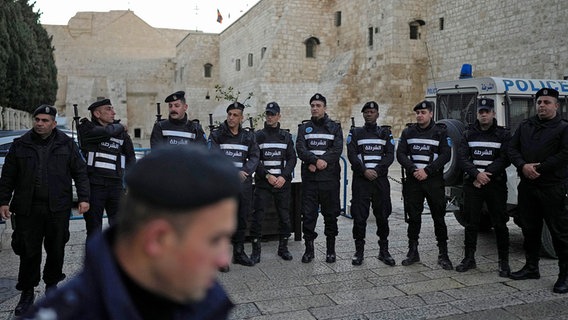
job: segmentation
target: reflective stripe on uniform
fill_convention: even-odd
[[[248,151],[249,147],[244,145],[238,144],[220,144],[220,149],[227,150],[237,150]]]
[[[196,137],[195,133],[181,131],[169,130],[163,130],[162,133],[163,136],[170,136],[187,138],[191,139],[195,139]]]

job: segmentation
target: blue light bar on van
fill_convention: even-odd
[[[461,68],[459,79],[466,79],[471,78],[473,77],[472,72],[472,65],[470,64],[463,64]]]

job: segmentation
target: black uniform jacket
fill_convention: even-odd
[[[412,177],[414,171],[418,168],[424,168],[429,177],[442,176],[444,165],[451,159],[451,150],[448,141],[447,131],[445,125],[439,125],[431,121],[427,128],[422,129],[418,124],[413,124],[403,130],[396,152],[397,160],[406,171],[408,177]]]
[[[231,159],[239,171],[244,171],[249,175],[247,181],[252,181],[252,175],[255,171],[259,162],[260,152],[256,141],[254,132],[244,129],[240,126],[236,135],[233,135],[228,126],[225,120],[219,127],[219,128],[211,132],[209,139],[210,147],[213,149],[219,149],[230,159]]]
[[[80,146],[87,163],[87,170],[91,184],[104,184],[104,178],[117,179],[121,179],[128,168],[136,162],[135,154],[132,141],[130,137],[118,120],[115,123],[104,126],[94,119],[90,121],[84,117],[78,127]]]
[[[497,125],[497,121],[493,118],[493,123],[488,130],[482,130],[478,120],[464,132],[458,151],[458,157],[460,166],[464,172],[466,180],[473,182],[481,171],[491,173],[491,180],[499,180],[506,181],[506,169],[510,164],[507,153],[510,139],[510,131]]]
[[[49,208],[52,212],[70,210],[72,206],[72,179],[74,179],[79,202],[89,202],[89,182],[87,177],[86,164],[80,154],[77,146],[71,138],[61,131],[54,129],[52,134],[54,139],[51,151],[48,153],[47,164],[47,179],[49,187]],[[19,215],[29,215],[31,211],[32,200],[34,196],[34,184],[39,163],[37,148],[33,142],[32,137],[33,133],[31,129],[21,137],[14,140],[5,159],[0,180],[0,205],[10,205],[10,210]]]
[[[285,130],[280,128],[280,124],[275,128],[270,127],[265,124],[264,129],[256,132],[256,140],[260,150],[260,161],[257,167],[255,177],[255,183],[257,187],[272,188],[266,178],[267,173],[276,176],[283,176],[286,180],[285,187],[290,185],[294,169],[297,162],[297,158],[291,134]]]
[[[394,162],[394,142],[391,131],[388,127],[381,127],[376,124],[365,124],[363,127],[353,128],[349,134],[347,144],[348,158],[351,164],[354,175],[362,177],[367,169],[375,170],[379,176],[387,176],[389,166]]]
[[[204,145],[206,144],[205,133],[199,123],[195,120],[188,120],[187,114],[185,114],[184,118],[179,120],[169,119],[162,120],[156,123],[155,124],[152,131],[150,141],[151,148],[154,148],[160,145],[183,145],[191,143],[196,143]]]
[[[340,123],[331,120],[326,113],[323,118],[317,120],[313,119],[306,121],[299,125],[296,143],[296,149],[298,156],[302,162],[302,181],[328,181],[340,179],[340,169],[339,160],[343,150],[343,137]],[[327,162],[327,168],[323,170],[317,170],[311,173],[307,167],[311,164],[315,165],[319,158]]]
[[[566,182],[568,175],[568,123],[557,114],[555,118],[543,121],[536,116],[531,117],[523,121],[511,139],[509,150],[509,158],[520,174],[521,180],[527,183],[539,186],[550,186]],[[527,163],[541,163],[537,170],[541,175],[538,179],[531,180],[525,177],[522,173],[522,166]]]

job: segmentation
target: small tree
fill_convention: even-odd
[[[231,102],[235,102],[239,101],[239,96],[240,98],[241,92],[236,90],[231,86],[225,88],[224,86],[217,84],[215,87],[215,93],[216,91],[215,97],[216,101],[221,101],[223,100]],[[263,114],[258,114],[252,117],[250,113],[246,113],[245,115],[247,119],[251,117],[253,122],[253,127],[257,127],[257,124],[263,120]],[[240,102],[247,108],[251,108],[249,101],[253,96],[253,92],[249,92],[247,98]],[[218,123],[215,124],[218,125]]]

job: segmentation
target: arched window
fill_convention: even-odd
[[[306,57],[309,58],[315,58],[317,45],[321,44],[320,43],[319,39],[318,39],[315,37],[311,37],[304,41],[306,48]]]
[[[415,39],[420,39],[421,36],[420,29],[421,26],[425,25],[425,22],[422,20],[417,19],[419,20],[415,20],[409,23],[410,31],[410,39],[417,40]]]
[[[204,77],[207,78],[211,78],[212,74],[212,69],[213,65],[209,63],[206,63],[204,66]]]

